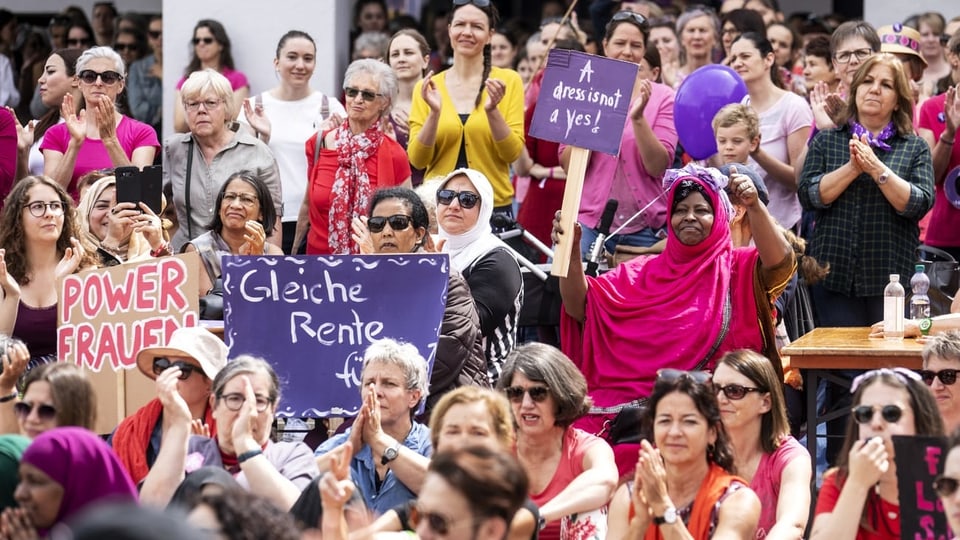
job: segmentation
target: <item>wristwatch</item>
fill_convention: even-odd
[[[399,454],[400,445],[399,441],[395,446],[386,448],[382,455],[381,461],[381,465],[386,465],[397,458]]]
[[[667,507],[664,512],[663,516],[654,517],[654,523],[657,525],[661,525],[665,524],[669,525],[677,522],[678,516],[676,508],[672,507]]]
[[[928,317],[919,320],[918,324],[920,332],[922,336],[928,336],[932,327],[932,319]]]
[[[882,185],[887,182],[891,173],[890,169],[885,168],[883,172],[879,175],[876,181],[877,185]]]

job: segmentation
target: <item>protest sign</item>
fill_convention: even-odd
[[[927,436],[892,436],[895,457],[900,506],[901,540],[946,540],[951,538],[942,504],[932,487],[933,480],[943,468],[942,463],[946,456],[946,445],[943,438]]]
[[[555,248],[551,274],[555,276],[566,277],[572,250],[579,254],[579,246],[572,246],[573,227],[579,210],[582,188],[590,150],[617,155],[630,106],[634,86],[637,81],[638,65],[571,50],[552,49],[549,55],[529,132],[534,137],[572,146],[567,172],[560,221],[563,232]]]
[[[97,419],[95,429],[98,433],[108,433],[124,418],[148,402],[156,393],[154,382],[135,369],[137,353],[144,348],[165,345],[173,331],[182,326],[197,326],[198,320],[199,258],[195,252],[182,255],[158,258],[76,273],[63,278],[59,283],[58,322],[58,356],[61,361],[74,362],[86,371],[97,397]]]
[[[637,79],[638,67],[635,63],[621,61],[571,50],[553,49],[549,55],[529,134],[537,138],[575,146],[614,155],[619,154],[620,144],[631,101],[632,92]]]
[[[263,357],[272,364],[283,382],[283,395],[277,414],[286,417],[350,416],[357,413],[361,404],[360,390],[363,353],[372,342],[387,337],[413,344],[432,367],[446,299],[449,271],[448,255],[400,255],[338,256],[315,257],[297,256],[223,257],[225,330],[224,337],[233,358],[243,353]]]

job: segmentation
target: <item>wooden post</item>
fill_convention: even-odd
[[[559,238],[555,248],[551,274],[560,277],[567,277],[570,260],[573,253],[580,257],[580,247],[572,245],[573,233],[579,210],[584,177],[590,154],[590,150],[579,147],[572,147],[566,178],[560,221],[561,227],[564,232]]]

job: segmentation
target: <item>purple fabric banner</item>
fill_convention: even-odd
[[[620,143],[638,70],[636,64],[575,51],[555,49],[550,51],[533,119],[530,128],[530,135],[542,139],[614,155],[619,153]]]
[[[448,255],[410,255],[331,256],[321,257],[293,256],[223,256],[222,261],[224,288],[225,340],[232,358],[242,354],[261,356],[273,365],[281,380],[282,394],[278,416],[301,417],[351,416],[357,413],[361,404],[360,390],[363,353],[372,341],[388,337],[416,345],[431,370],[446,300],[449,271]]]

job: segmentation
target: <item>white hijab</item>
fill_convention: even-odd
[[[481,172],[467,168],[461,168],[453,171],[444,177],[439,186],[438,191],[444,189],[447,183],[454,177],[461,175],[465,175],[477,191],[480,197],[480,211],[477,221],[472,228],[464,233],[456,235],[451,234],[444,230],[442,223],[438,219],[439,237],[446,240],[443,251],[450,255],[452,267],[462,272],[478,259],[497,247],[507,248],[506,244],[493,234],[490,222],[493,211],[494,190],[488,179]]]

